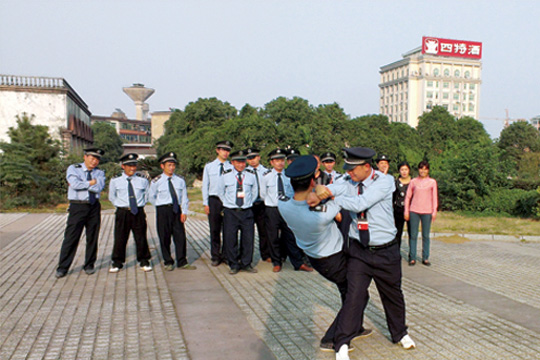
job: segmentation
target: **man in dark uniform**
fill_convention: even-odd
[[[327,185],[330,181],[328,175],[324,172],[320,170],[321,165],[321,161],[319,156],[314,154],[313,156],[317,161],[317,167],[315,173],[315,181],[317,185]]]
[[[375,153],[372,149],[359,147],[345,149],[345,168],[349,176],[348,180],[335,184],[317,187],[316,192],[320,199],[335,196],[336,204],[349,210],[353,218],[349,233],[348,250],[348,284],[347,295],[336,330],[335,345],[337,350],[336,359],[348,359],[348,344],[358,331],[358,318],[362,319],[369,299],[368,287],[373,279],[376,283],[383,305],[392,342],[398,343],[405,349],[415,349],[415,344],[408,334],[405,322],[405,302],[401,287],[401,258],[395,237],[396,233],[393,216],[392,197],[395,187],[393,178],[373,169],[371,163]]]
[[[258,149],[254,148],[246,148],[247,156],[247,161],[248,165],[247,169],[252,171],[257,180],[258,188],[258,192],[257,197],[253,204],[252,210],[254,215],[254,220],[257,227],[259,239],[259,248],[261,261],[271,262],[270,251],[266,229],[265,220],[265,205],[263,200],[260,196],[260,189],[262,177],[267,170],[260,162],[260,154]]]
[[[187,219],[189,201],[187,195],[187,187],[184,179],[174,173],[177,162],[177,156],[173,151],[160,156],[159,160],[163,173],[152,180],[149,192],[149,200],[156,208],[156,224],[166,271],[173,271],[175,267],[170,248],[171,244],[171,234],[174,242],[177,267],[184,270],[194,270],[197,266],[191,265],[187,262],[186,253],[187,244],[184,224]]]
[[[67,224],[61,249],[59,262],[55,276],[60,279],[66,275],[73,261],[82,232],[84,227],[86,231],[86,247],[85,262],[83,267],[86,274],[91,275],[96,271],[94,266],[97,256],[98,241],[101,219],[100,214],[101,208],[99,200],[101,191],[105,188],[105,173],[97,167],[104,153],[103,149],[93,148],[84,149],[84,163],[75,164],[68,167],[67,171],[68,193],[69,206]]]
[[[210,240],[211,262],[211,266],[217,266],[224,261],[224,256],[222,252],[221,234],[222,232],[223,218],[222,214],[223,206],[217,192],[219,181],[225,170],[231,169],[232,165],[227,160],[233,145],[231,141],[218,141],[216,145],[217,158],[213,161],[206,164],[203,171],[202,188],[203,203],[205,212],[208,216],[210,231]]]
[[[116,273],[122,269],[126,259],[126,248],[130,232],[133,232],[136,247],[137,259],[142,270],[146,272],[153,270],[150,264],[151,255],[148,247],[147,234],[147,223],[144,208],[147,201],[149,188],[149,183],[144,175],[136,173],[138,161],[138,155],[134,153],[128,153],[120,158],[121,166],[124,171],[121,175],[111,179],[109,187],[109,199],[116,208],[115,218],[114,239],[113,249],[111,258],[112,262],[109,272]]]
[[[279,213],[278,208],[278,200],[292,197],[294,192],[290,184],[290,180],[283,172],[285,165],[285,151],[278,148],[269,153],[271,166],[272,164],[273,169],[266,172],[262,179],[260,193],[266,205],[266,225],[270,248],[271,259],[274,266],[272,271],[279,272],[282,268],[282,263],[288,254],[291,262],[295,270],[306,271],[310,272],[314,270],[304,263],[302,250],[297,245],[293,234]]]
[[[258,190],[257,179],[251,170],[246,170],[246,151],[240,150],[231,154],[231,161],[233,169],[226,170],[220,180],[218,187],[218,194],[224,206],[224,250],[230,269],[230,274],[235,275],[241,270],[252,273],[258,272],[251,265],[253,257],[254,237],[254,219],[252,209],[253,201],[257,198]],[[238,245],[238,231],[240,231],[240,248]]]

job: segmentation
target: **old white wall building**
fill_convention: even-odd
[[[424,37],[422,46],[404,54],[403,59],[381,67],[380,72],[380,113],[387,116],[391,122],[402,122],[414,127],[418,126],[418,117],[436,105],[442,106],[456,117],[470,116],[478,120],[481,83],[481,43]]]
[[[45,125],[49,127],[49,132],[52,137],[63,141],[64,146],[69,150],[78,150],[94,143],[90,126],[90,113],[88,106],[69,84],[62,78],[39,77],[4,75],[0,75],[0,141],[10,141],[7,132],[9,127],[16,127],[16,118],[24,113],[35,116],[33,125]]]

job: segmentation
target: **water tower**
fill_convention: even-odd
[[[137,84],[137,83],[130,87],[124,88],[123,87],[123,91],[134,101],[136,109],[136,120],[142,120],[146,121],[149,109],[149,105],[144,102],[154,93],[155,89],[145,88],[143,84]]]

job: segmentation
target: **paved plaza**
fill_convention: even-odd
[[[162,268],[153,207],[147,207],[153,272],[143,273],[136,264],[134,242],[129,239],[127,265],[117,274],[108,273],[113,240],[114,212],[103,211],[96,274],[88,276],[82,270],[84,255],[84,236],[73,265],[65,279],[55,279],[55,272],[67,214],[0,214],[0,359],[186,359],[201,360],[224,359],[334,359],[334,354],[318,351],[319,340],[341,306],[339,296],[334,286],[316,273],[295,272],[289,262],[280,273],[272,273],[272,264],[259,261],[257,245],[255,253],[256,274],[244,273],[229,275],[227,266],[210,267],[208,223],[202,218],[191,217],[187,223],[189,261],[198,266],[196,271],[177,270],[168,273]],[[350,353],[351,359],[540,359],[540,237],[454,236],[436,233],[432,245],[431,268],[419,264],[411,268],[403,261],[403,287],[407,308],[407,323],[418,349],[406,351],[390,341],[380,300],[374,284],[370,287],[371,299],[366,311],[365,326],[373,329],[373,335],[353,342],[355,350]],[[402,255],[408,250],[403,243]]]

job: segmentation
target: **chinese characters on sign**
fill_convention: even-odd
[[[446,39],[430,37],[423,37],[422,42],[422,53],[431,55],[446,56],[480,59],[482,54],[482,43],[480,42],[467,41]]]

